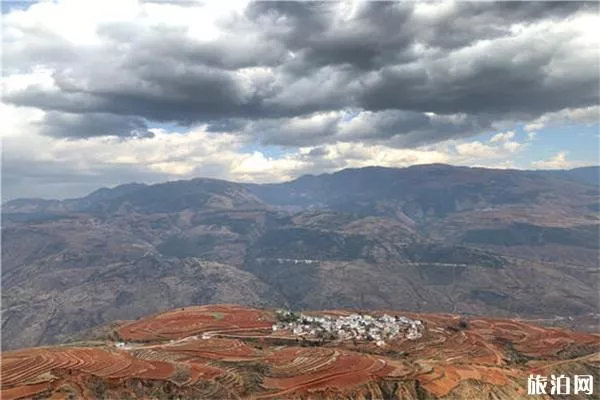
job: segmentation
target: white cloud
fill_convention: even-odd
[[[532,162],[532,166],[537,169],[564,169],[573,168],[585,165],[587,164],[582,162],[576,161],[571,161],[567,159],[567,151],[560,151],[560,152],[550,158],[551,159],[536,161]]]
[[[515,132],[513,131],[509,131],[504,133],[499,133],[493,136],[490,140],[491,143],[506,142],[515,137]]]
[[[425,148],[413,149],[399,149],[391,148],[381,145],[368,145],[361,143],[339,143],[323,147],[329,151],[324,158],[328,160],[335,161],[339,163],[345,163],[344,167],[362,167],[371,165],[375,165],[391,167],[401,167],[418,164],[443,163],[451,162],[451,155],[445,152],[438,150]]]
[[[489,140],[489,144],[478,141],[465,142],[455,145],[455,149],[462,162],[468,161],[479,162],[478,159],[488,159],[496,161],[507,157],[512,157],[512,154],[521,150],[527,145],[514,140],[516,134],[513,130],[493,135]]]
[[[484,144],[479,141],[473,141],[456,145],[456,150],[459,156],[469,157],[469,158],[492,157],[498,155],[496,147],[491,146]]]
[[[597,123],[600,119],[600,106],[589,106],[591,107],[565,109],[560,111],[545,114],[537,119],[525,125],[524,129],[529,132],[539,130],[549,125],[558,125],[574,123],[576,124],[580,123],[582,124]]]
[[[502,144],[503,149],[504,149],[511,153],[513,153],[519,150],[519,149],[524,145],[515,141],[507,141]]]
[[[192,38],[204,41],[216,40],[222,33],[223,28],[219,25],[232,16],[232,12],[241,12],[249,1],[230,0],[225,2],[213,1],[192,3],[188,0],[183,8],[176,4],[143,2],[136,0],[109,0],[95,1],[61,0],[59,1],[42,1],[32,5],[25,10],[15,11],[3,16],[4,22],[10,29],[11,36],[5,39],[14,39],[26,36],[25,33],[35,29],[46,31],[74,45],[97,45],[101,43],[98,27],[108,23],[125,23],[146,24],[155,26],[186,27],[187,33]]]
[[[533,122],[525,125],[524,130],[528,132],[530,132],[542,129],[545,125],[542,121],[541,123],[541,119],[538,120],[538,122]]]

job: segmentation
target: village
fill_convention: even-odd
[[[405,338],[409,340],[415,340],[422,336],[424,329],[423,323],[419,320],[413,320],[406,317],[385,315],[381,316],[374,316],[362,314],[353,314],[346,316],[310,316],[290,311],[280,310],[276,313],[278,323],[272,326],[272,331],[289,331],[296,336],[332,340],[370,341],[381,347],[386,345],[386,341]]]

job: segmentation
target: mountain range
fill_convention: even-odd
[[[273,184],[243,184],[211,179],[191,179],[150,185],[135,183],[97,190],[84,197],[64,200],[18,199],[2,204],[2,346],[7,349],[64,342],[91,328],[117,320],[133,320],[147,314],[195,304],[233,303],[259,307],[287,307],[293,309],[392,309],[419,312],[442,312],[528,319],[585,330],[598,330],[598,286],[600,167],[590,167],[561,171],[528,171],[457,167],[436,164],[403,168],[370,167],[314,176],[304,176],[289,182]]]

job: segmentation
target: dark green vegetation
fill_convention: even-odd
[[[278,310],[275,315],[278,322],[287,323],[295,322],[299,320],[301,316],[301,313],[297,312],[288,311],[284,311]]]
[[[156,185],[130,184],[110,189],[102,188],[83,198],[64,200],[16,200],[2,205],[3,345],[8,348],[59,342],[111,320],[127,319],[189,304],[226,303],[310,309],[352,308],[444,312],[551,319],[556,315],[584,320],[598,309],[598,185],[593,183],[597,168],[562,171],[515,171],[428,165],[402,169],[370,168],[344,170],[337,173],[303,177],[283,184],[245,185],[209,179],[170,182]]]

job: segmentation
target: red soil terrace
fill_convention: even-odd
[[[597,376],[600,363],[600,336],[537,326],[518,321],[481,318],[468,320],[462,325],[454,315],[401,313],[407,317],[422,320],[426,327],[423,337],[416,340],[399,339],[379,348],[370,342],[304,341],[287,332],[272,333],[271,327],[275,320],[274,312],[229,305],[216,305],[179,309],[124,324],[116,328],[111,337],[118,336],[118,341],[106,340],[96,347],[72,346],[43,347],[2,353],[1,399],[60,398],[157,398],[166,397],[214,399],[231,398],[273,399],[278,398],[400,398],[404,399],[435,398],[481,398],[514,399],[526,395],[527,378],[530,373],[592,374]],[[343,315],[345,311],[331,311],[325,313]]]
[[[119,336],[125,340],[138,341],[151,341],[167,339],[177,339],[205,333],[222,334],[232,334],[239,335],[256,333],[261,334],[269,333],[275,320],[272,314],[259,309],[252,309],[231,305],[215,305],[213,306],[200,306],[183,308],[124,325],[118,329]]]

